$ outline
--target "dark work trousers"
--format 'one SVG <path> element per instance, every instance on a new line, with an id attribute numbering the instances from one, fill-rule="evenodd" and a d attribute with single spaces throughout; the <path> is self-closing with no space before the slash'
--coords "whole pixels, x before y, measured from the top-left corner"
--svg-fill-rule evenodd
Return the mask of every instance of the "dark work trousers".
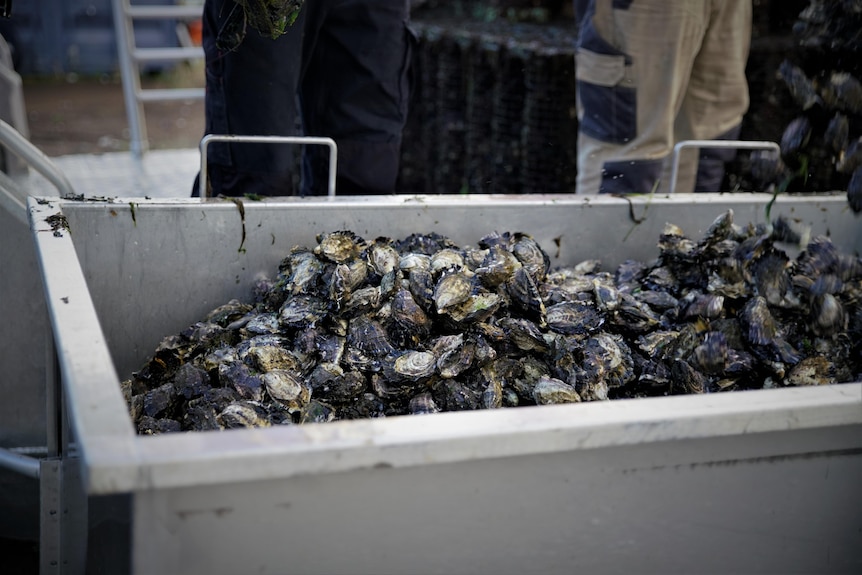
<path id="1" fill-rule="evenodd" d="M 248 27 L 244 40 L 235 51 L 220 51 L 215 44 L 219 32 L 235 4 L 232 0 L 206 0 L 203 21 L 203 46 L 206 56 L 206 134 L 327 136 L 333 138 L 338 146 L 336 191 L 340 194 L 394 194 L 399 165 L 402 130 L 406 121 L 410 87 L 410 65 L 415 38 L 409 27 L 409 0 L 307 0 L 293 26 L 275 41 Z M 249 194 L 270 196 L 295 194 L 295 151 L 290 144 L 230 143 L 210 143 L 207 154 L 209 195 L 239 196 Z M 325 146 L 303 146 L 300 195 L 321 195 L 327 192 L 329 151 Z M 192 195 L 199 195 L 197 181 Z"/>

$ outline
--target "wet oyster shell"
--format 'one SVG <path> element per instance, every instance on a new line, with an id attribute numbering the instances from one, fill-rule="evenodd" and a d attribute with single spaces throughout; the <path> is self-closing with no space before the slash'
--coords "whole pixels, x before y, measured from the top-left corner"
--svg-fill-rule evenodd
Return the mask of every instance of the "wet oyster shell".
<path id="1" fill-rule="evenodd" d="M 512 239 L 511 252 L 521 263 L 525 270 L 528 272 L 535 282 L 540 282 L 544 280 L 550 266 L 550 258 L 535 239 L 528 234 L 522 233 L 515 233 Z"/>
<path id="2" fill-rule="evenodd" d="M 248 360 L 255 369 L 261 372 L 268 372 L 273 370 L 284 369 L 297 368 L 299 363 L 297 359 L 291 352 L 280 345 L 260 345 L 251 347 L 247 353 Z"/>
<path id="3" fill-rule="evenodd" d="M 435 373 L 437 362 L 437 358 L 433 353 L 424 351 L 408 351 L 395 358 L 393 365 L 394 372 L 405 379 L 415 381 L 421 380 L 429 377 Z"/>
<path id="4" fill-rule="evenodd" d="M 252 401 L 240 401 L 228 405 L 216 416 L 216 420 L 220 427 L 224 429 L 244 428 L 267 427 L 271 426 L 267 410 L 260 403 Z"/>
<path id="5" fill-rule="evenodd" d="M 380 322 L 368 316 L 360 316 L 349 321 L 347 344 L 352 347 L 373 357 L 385 356 L 390 354 L 395 350 L 388 338 L 388 333 Z"/>
<path id="6" fill-rule="evenodd" d="M 559 404 L 566 403 L 576 403 L 581 401 L 581 398 L 574 387 L 560 380 L 551 377 L 543 376 L 537 382 L 533 390 L 533 396 L 537 405 Z"/>
<path id="7" fill-rule="evenodd" d="M 525 267 L 521 267 L 516 269 L 512 276 L 506 283 L 506 290 L 514 305 L 522 310 L 530 316 L 530 318 L 538 322 L 540 326 L 544 325 L 546 311 L 543 300 L 531 273 Z"/>
<path id="8" fill-rule="evenodd" d="M 768 307 L 766 299 L 762 296 L 755 296 L 745 305 L 740 316 L 742 324 L 745 329 L 743 333 L 749 343 L 756 345 L 768 345 L 778 336 L 778 328 L 774 319 Z"/>
<path id="9" fill-rule="evenodd" d="M 833 72 L 830 76 L 828 81 L 821 92 L 824 103 L 830 108 L 845 111 L 857 115 L 862 114 L 862 83 L 851 74 L 844 72 Z"/>
<path id="10" fill-rule="evenodd" d="M 822 101 L 813 83 L 798 66 L 794 65 L 788 60 L 784 60 L 779 67 L 779 73 L 787 86 L 793 98 L 803 111 L 807 110 L 816 105 L 821 105 Z"/>
<path id="11" fill-rule="evenodd" d="M 540 328 L 534 323 L 526 319 L 507 317 L 501 319 L 498 323 L 512 343 L 520 349 L 524 351 L 548 351 L 548 345 Z"/>
<path id="12" fill-rule="evenodd" d="M 811 302 L 810 327 L 813 333 L 819 336 L 828 336 L 836 334 L 847 329 L 846 316 L 843 305 L 839 299 L 830 293 L 822 293 L 813 297 Z"/>
<path id="13" fill-rule="evenodd" d="M 474 293 L 469 296 L 466 301 L 448 310 L 447 315 L 457 324 L 471 324 L 485 321 L 495 314 L 504 304 L 504 300 L 499 294 L 487 292 L 481 293 Z"/>
<path id="14" fill-rule="evenodd" d="M 173 383 L 166 383 L 145 393 L 143 399 L 142 410 L 144 415 L 151 417 L 159 417 L 171 412 L 176 403 L 178 395 Z"/>
<path id="15" fill-rule="evenodd" d="M 279 311 L 279 321 L 282 326 L 296 328 L 322 321 L 328 312 L 329 308 L 329 304 L 326 300 L 316 296 L 308 295 L 299 295 L 287 299 L 281 307 Z"/>
<path id="16" fill-rule="evenodd" d="M 694 363 L 700 371 L 706 374 L 720 374 L 724 372 L 727 363 L 729 348 L 727 340 L 722 332 L 708 332 L 705 336 L 704 342 L 696 348 L 693 353 Z"/>
<path id="17" fill-rule="evenodd" d="M 239 362 L 233 362 L 231 363 L 221 364 L 218 369 L 218 375 L 220 383 L 223 387 L 228 387 L 234 389 L 241 398 L 253 401 L 260 401 L 263 396 L 264 385 L 259 374 L 255 373 L 247 366 L 243 363 Z"/>
<path id="18" fill-rule="evenodd" d="M 683 360 L 676 360 L 671 365 L 670 375 L 673 388 L 683 393 L 691 393 L 696 394 L 703 393 L 707 386 L 707 381 L 705 376 L 687 362 Z"/>
<path id="19" fill-rule="evenodd" d="M 837 111 L 834 116 L 830 119 L 823 137 L 824 143 L 830 150 L 836 154 L 841 153 L 846 147 L 849 140 L 849 125 L 848 116 Z"/>
<path id="20" fill-rule="evenodd" d="M 409 413 L 415 415 L 436 413 L 440 411 L 440 409 L 436 404 L 431 393 L 429 392 L 423 392 L 411 398 L 409 402 Z"/>
<path id="21" fill-rule="evenodd" d="M 399 268 L 400 258 L 398 251 L 394 248 L 390 239 L 381 237 L 376 239 L 367 247 L 365 252 L 367 261 L 373 272 L 381 277 Z"/>
<path id="22" fill-rule="evenodd" d="M 392 326 L 389 330 L 393 343 L 401 347 L 406 347 L 418 344 L 426 339 L 430 331 L 431 321 L 425 312 L 415 301 L 410 291 L 405 289 L 400 289 L 392 299 L 390 319 Z"/>
<path id="23" fill-rule="evenodd" d="M 495 245 L 489 248 L 481 266 L 476 269 L 475 272 L 485 286 L 492 289 L 507 282 L 518 268 L 522 267 L 521 262 L 507 249 L 503 246 Z"/>
<path id="24" fill-rule="evenodd" d="M 436 404 L 444 411 L 465 411 L 478 409 L 481 404 L 481 392 L 471 388 L 457 379 L 442 379 L 432 386 L 432 396 Z"/>
<path id="25" fill-rule="evenodd" d="M 322 262 L 318 259 L 313 251 L 305 248 L 296 248 L 282 263 L 283 272 L 287 272 L 287 277 L 276 283 L 275 291 L 282 292 L 287 296 L 302 294 L 311 294 L 315 292 L 324 267 Z"/>
<path id="26" fill-rule="evenodd" d="M 430 268 L 433 274 L 440 274 L 448 270 L 460 271 L 466 268 L 464 255 L 462 250 L 451 248 L 445 248 L 431 255 L 430 260 Z"/>
<path id="27" fill-rule="evenodd" d="M 434 289 L 433 298 L 437 313 L 446 313 L 449 309 L 457 306 L 465 302 L 474 291 L 475 285 L 472 275 L 459 271 L 449 271 L 441 276 Z"/>
<path id="28" fill-rule="evenodd" d="M 634 368 L 630 349 L 621 336 L 606 332 L 602 332 L 592 336 L 585 342 L 583 352 L 583 366 L 588 384 L 602 383 L 610 387 L 619 387 L 631 381 L 634 377 Z"/>
<path id="29" fill-rule="evenodd" d="M 336 364 L 322 363 L 317 365 L 309 376 L 309 383 L 314 397 L 331 404 L 338 404 L 352 401 L 366 391 L 368 382 L 364 374 L 357 370 L 350 370 L 346 371 Z"/>
<path id="30" fill-rule="evenodd" d="M 249 304 L 243 303 L 236 299 L 231 299 L 230 301 L 212 310 L 205 318 L 207 322 L 218 324 L 219 326 L 224 327 L 230 323 L 244 316 L 254 308 Z"/>
<path id="31" fill-rule="evenodd" d="M 812 131 L 811 121 L 806 116 L 800 116 L 791 121 L 785 129 L 782 135 L 780 144 L 782 160 L 792 169 L 798 168 L 800 164 L 799 155 L 808 144 Z"/>
<path id="32" fill-rule="evenodd" d="M 317 237 L 318 244 L 314 249 L 314 254 L 324 259 L 337 263 L 342 263 L 359 257 L 365 246 L 365 242 L 361 237 L 350 231 L 343 230 L 334 232 L 322 234 Z"/>
<path id="33" fill-rule="evenodd" d="M 826 385 L 837 383 L 834 374 L 834 365 L 823 356 L 815 355 L 804 359 L 791 369 L 786 378 L 785 384 L 795 386 Z"/>
<path id="34" fill-rule="evenodd" d="M 278 369 L 267 372 L 261 376 L 269 397 L 290 411 L 297 411 L 306 405 L 310 399 L 311 390 L 306 384 L 302 376 L 290 370 L 284 369 Z"/>
<path id="35" fill-rule="evenodd" d="M 604 315 L 592 304 L 576 301 L 565 301 L 546 308 L 546 320 L 548 328 L 558 333 L 584 335 L 596 331 L 601 328 L 605 320 Z"/>

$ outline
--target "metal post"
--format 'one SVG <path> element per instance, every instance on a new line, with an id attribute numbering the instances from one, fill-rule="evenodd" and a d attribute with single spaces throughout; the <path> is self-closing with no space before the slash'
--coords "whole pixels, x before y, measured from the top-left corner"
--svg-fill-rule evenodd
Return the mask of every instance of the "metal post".
<path id="1" fill-rule="evenodd" d="M 88 533 L 88 522 L 87 518 L 88 502 L 81 478 L 80 462 L 71 445 L 71 428 L 64 399 L 59 361 L 53 339 L 53 335 L 49 332 L 46 357 L 47 365 L 46 373 L 47 447 L 47 459 L 40 460 L 40 573 L 63 573 L 82 574 L 85 570 Z"/>
<path id="2" fill-rule="evenodd" d="M 128 0 L 112 0 L 113 16 L 125 103 L 130 132 L 130 152 L 137 158 L 141 158 L 148 147 L 148 143 L 143 105 L 137 96 L 140 89 L 140 77 L 132 55 L 134 51 L 135 41 L 133 24 L 127 13 L 129 6 Z"/>
<path id="3" fill-rule="evenodd" d="M 40 574 L 62 573 L 61 546 L 61 529 L 62 487 L 62 462 L 57 458 L 41 460 L 40 485 L 40 535 L 39 540 Z"/>

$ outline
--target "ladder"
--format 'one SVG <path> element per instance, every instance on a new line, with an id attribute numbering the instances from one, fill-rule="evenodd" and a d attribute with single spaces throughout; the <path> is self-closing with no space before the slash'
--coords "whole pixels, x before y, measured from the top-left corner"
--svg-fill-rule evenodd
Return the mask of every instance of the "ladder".
<path id="1" fill-rule="evenodd" d="M 142 89 L 140 79 L 140 63 L 167 61 L 185 61 L 204 58 L 204 53 L 201 47 L 188 46 L 157 48 L 139 48 L 136 44 L 133 25 L 135 20 L 175 20 L 179 22 L 193 21 L 202 18 L 203 8 L 202 3 L 197 4 L 153 5 L 132 4 L 130 0 L 112 0 L 113 14 L 124 97 L 130 132 L 130 152 L 139 159 L 148 148 L 144 106 L 146 102 L 198 99 L 204 99 L 204 88 L 196 88 Z"/>

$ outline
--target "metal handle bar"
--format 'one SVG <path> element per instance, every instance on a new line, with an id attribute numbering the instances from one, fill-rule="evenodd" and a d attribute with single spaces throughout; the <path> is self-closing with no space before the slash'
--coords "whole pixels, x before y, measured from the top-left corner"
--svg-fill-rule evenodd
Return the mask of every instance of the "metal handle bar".
<path id="1" fill-rule="evenodd" d="M 335 192 L 337 157 L 337 145 L 333 139 L 326 137 L 296 136 L 257 136 L 208 134 L 202 138 L 200 143 L 201 163 L 199 185 L 201 199 L 204 200 L 207 196 L 207 147 L 212 141 L 229 142 L 272 143 L 307 144 L 314 145 L 326 145 L 330 148 L 328 183 L 328 197 L 335 197 Z"/>
<path id="2" fill-rule="evenodd" d="M 772 149 L 780 153 L 780 147 L 778 143 L 770 141 L 719 140 L 686 140 L 678 142 L 674 147 L 673 152 L 673 160 L 670 181 L 670 193 L 675 193 L 675 191 L 678 175 L 681 150 L 686 147 L 709 148 L 724 148 L 747 149 Z"/>
<path id="3" fill-rule="evenodd" d="M 7 122 L 0 120 L 0 143 L 30 165 L 56 187 L 61 197 L 71 197 L 75 195 L 72 185 L 66 177 L 44 153 L 36 147 Z M 5 186 L 0 186 L 0 193 L 4 202 L 12 206 L 12 211 L 17 218 L 27 225 L 26 197 L 17 186 Z"/>
<path id="4" fill-rule="evenodd" d="M 21 455 L 10 449 L 4 448 L 0 448 L 0 468 L 5 468 L 31 478 L 39 478 L 40 474 L 40 460 L 36 458 L 26 455 Z"/>

